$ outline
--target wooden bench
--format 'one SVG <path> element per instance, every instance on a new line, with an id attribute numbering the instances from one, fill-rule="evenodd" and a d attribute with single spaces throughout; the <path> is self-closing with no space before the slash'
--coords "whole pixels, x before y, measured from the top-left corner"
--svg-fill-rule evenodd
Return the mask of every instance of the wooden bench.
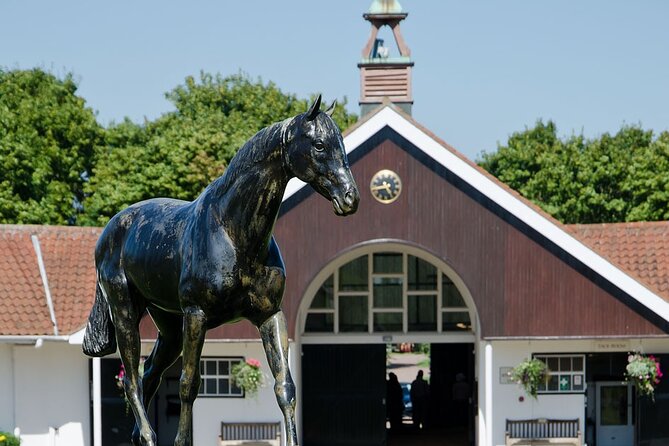
<path id="1" fill-rule="evenodd" d="M 247 422 L 229 423 L 221 422 L 220 446 L 234 446 L 238 445 L 251 446 L 281 446 L 281 422 Z"/>
<path id="2" fill-rule="evenodd" d="M 582 438 L 579 419 L 561 420 L 545 419 L 541 419 L 518 420 L 506 420 L 506 446 L 536 445 L 567 446 L 582 446 Z"/>

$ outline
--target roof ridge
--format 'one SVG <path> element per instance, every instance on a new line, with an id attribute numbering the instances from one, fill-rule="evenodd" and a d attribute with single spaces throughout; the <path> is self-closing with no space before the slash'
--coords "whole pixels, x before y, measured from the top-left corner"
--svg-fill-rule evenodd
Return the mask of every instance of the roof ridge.
<path id="1" fill-rule="evenodd" d="M 0 224 L 0 233 L 7 233 L 14 232 L 34 234 L 34 233 L 55 232 L 59 231 L 64 232 L 82 233 L 89 232 L 97 232 L 102 230 L 102 227 L 92 226 L 76 226 L 56 225 L 24 224 Z"/>
<path id="2" fill-rule="evenodd" d="M 593 228 L 598 227 L 602 228 L 609 227 L 638 227 L 663 226 L 669 226 L 669 221 L 646 221 L 624 222 L 593 223 L 564 224 L 564 226 L 571 228 Z"/>

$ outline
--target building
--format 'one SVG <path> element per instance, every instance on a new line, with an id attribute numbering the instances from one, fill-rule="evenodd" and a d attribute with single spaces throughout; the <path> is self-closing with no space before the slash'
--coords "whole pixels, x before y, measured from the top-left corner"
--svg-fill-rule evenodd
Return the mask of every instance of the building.
<path id="1" fill-rule="evenodd" d="M 365 17 L 375 27 L 392 26 L 401 55 L 394 59 L 379 47 L 374 31 L 361 60 L 364 117 L 345 133 L 345 147 L 362 196 L 358 213 L 343 220 L 332 214 L 331 204 L 297 181 L 290 184 L 274 231 L 289 272 L 283 307 L 289 322 L 291 368 L 298 387 L 298 420 L 302 445 L 386 445 L 385 410 L 386 344 L 407 342 L 431 344 L 431 424 L 445 443 L 464 432 L 465 444 L 504 445 L 506 419 L 577 419 L 588 446 L 669 444 L 669 379 L 659 385 L 654 403 L 637 395 L 623 377 L 628 353 L 636 350 L 659 357 L 663 365 L 669 364 L 669 222 L 564 226 L 491 176 L 411 118 L 411 62 L 398 25 L 406 16 L 397 2 L 375 0 Z M 88 359 L 80 354 L 81 332 L 94 294 L 93 247 L 100 229 L 26 226 L 1 226 L 0 300 L 0 387 L 10 403 L 0 405 L 0 429 L 19 428 L 25 445 L 127 445 L 131 426 L 116 381 L 118 358 Z M 210 330 L 203 352 L 203 388 L 194 410 L 195 445 L 216 445 L 221 421 L 279 421 L 281 417 L 269 385 L 255 398 L 246 398 L 229 385 L 229 366 L 241 358 L 261 358 L 266 375 L 270 376 L 256 329 L 247 321 Z M 178 411 L 178 368 L 169 371 L 151 411 L 161 444 L 170 444 Z M 531 356 L 545 360 L 553 374 L 535 401 L 507 378 L 509 369 Z M 472 392 L 465 410 L 451 399 L 451 387 L 461 372 Z M 143 352 L 149 353 L 154 332 L 148 321 L 143 327 Z"/>

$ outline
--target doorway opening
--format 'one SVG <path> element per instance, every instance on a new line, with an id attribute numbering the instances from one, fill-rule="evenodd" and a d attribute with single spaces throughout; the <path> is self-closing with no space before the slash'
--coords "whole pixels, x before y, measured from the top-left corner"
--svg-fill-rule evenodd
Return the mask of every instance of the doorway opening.
<path id="1" fill-rule="evenodd" d="M 669 410 L 669 380 L 663 379 L 655 390 L 654 400 L 650 398 L 639 396 L 631 384 L 625 381 L 624 373 L 628 359 L 628 352 L 593 353 L 586 354 L 587 399 L 586 414 L 585 439 L 588 445 L 603 446 L 669 444 L 669 426 L 666 415 Z M 669 363 L 669 354 L 653 354 L 663 364 Z"/>
<path id="2" fill-rule="evenodd" d="M 130 408 L 126 403 L 122 386 L 119 377 L 121 373 L 121 363 L 119 358 L 101 358 L 101 386 L 102 408 L 101 430 L 102 434 L 102 446 L 131 446 L 131 437 L 135 422 L 133 414 Z M 177 429 L 180 408 L 179 391 L 179 378 L 181 371 L 181 358 L 165 372 L 161 384 L 148 410 L 149 420 L 156 433 L 159 446 L 168 446 L 173 444 Z"/>
<path id="3" fill-rule="evenodd" d="M 458 343 L 454 344 L 423 344 L 420 349 L 402 353 L 384 344 L 308 344 L 302 346 L 302 409 L 303 443 L 310 446 L 399 446 L 419 444 L 426 446 L 447 444 L 455 446 L 468 446 L 474 444 L 475 383 L 474 378 L 474 343 Z M 389 396 L 387 378 L 390 372 L 397 374 L 403 384 L 412 384 L 419 370 L 429 379 L 429 392 L 426 402 L 425 417 L 419 429 L 414 424 L 416 400 L 411 401 L 410 388 L 404 405 L 401 426 L 392 430 L 389 425 L 388 412 Z"/>
<path id="4" fill-rule="evenodd" d="M 387 434 L 388 446 L 447 444 L 457 446 L 468 446 L 474 444 L 475 384 L 474 344 L 470 343 L 455 343 L 411 344 L 403 343 L 388 349 L 387 374 L 395 373 L 402 388 L 404 406 L 401 426 L 392 426 L 388 413 Z M 390 385 L 387 394 L 387 408 L 393 408 Z M 427 383 L 427 395 L 421 396 L 425 393 L 420 382 L 421 378 Z"/>
<path id="5" fill-rule="evenodd" d="M 298 313 L 298 324 L 302 349 L 301 391 L 303 443 L 309 446 L 380 445 L 398 446 L 420 442 L 425 446 L 448 443 L 456 446 L 474 444 L 475 383 L 474 348 L 478 322 L 472 297 L 464 283 L 452 269 L 440 259 L 413 246 L 384 242 L 364 245 L 346 252 L 321 271 L 307 288 Z M 397 429 L 388 429 L 388 374 L 403 369 L 410 373 L 401 377 L 403 407 Z M 420 368 L 429 380 L 429 395 L 417 430 L 412 429 L 417 412 L 411 397 L 411 386 Z M 408 356 L 397 356 L 401 352 L 387 352 L 386 343 L 422 346 L 422 356 L 414 361 Z M 454 387 L 460 387 L 458 400 L 453 398 Z M 409 361 L 402 366 L 393 359 Z"/>

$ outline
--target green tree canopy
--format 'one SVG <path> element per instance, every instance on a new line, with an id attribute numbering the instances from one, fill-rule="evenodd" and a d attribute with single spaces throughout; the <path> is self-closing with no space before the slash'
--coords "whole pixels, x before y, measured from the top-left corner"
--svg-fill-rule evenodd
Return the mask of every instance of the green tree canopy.
<path id="1" fill-rule="evenodd" d="M 586 223 L 669 220 L 669 132 L 665 132 L 656 137 L 651 130 L 644 130 L 638 126 L 625 126 L 614 135 L 604 134 L 598 138 L 586 140 L 581 134 L 559 139 L 555 124 L 550 121 L 546 123 L 539 121 L 534 128 L 512 134 L 506 146 L 500 146 L 496 152 L 483 154 L 478 163 L 489 172 L 564 223 Z"/>
<path id="2" fill-rule="evenodd" d="M 92 166 L 94 149 L 102 135 L 102 129 L 97 123 L 93 111 L 85 106 L 85 101 L 76 95 L 77 86 L 70 75 L 61 80 L 39 69 L 27 70 L 0 71 L 0 223 L 74 224 L 81 210 L 80 204 L 83 199 L 83 186 Z"/>
<path id="3" fill-rule="evenodd" d="M 139 125 L 126 121 L 108 128 L 104 146 L 98 151 L 92 177 L 86 187 L 88 196 L 84 203 L 87 224 L 104 225 L 110 217 L 128 205 L 144 199 L 161 196 L 192 200 L 215 178 L 221 174 L 238 149 L 259 130 L 273 123 L 308 110 L 308 101 L 283 92 L 274 84 L 251 79 L 242 74 L 225 77 L 201 74 L 199 81 L 191 77 L 166 95 L 173 102 L 175 110 L 165 114 L 156 120 Z M 345 106 L 338 106 L 333 117 L 342 129 L 356 122 L 356 115 L 346 113 Z"/>

